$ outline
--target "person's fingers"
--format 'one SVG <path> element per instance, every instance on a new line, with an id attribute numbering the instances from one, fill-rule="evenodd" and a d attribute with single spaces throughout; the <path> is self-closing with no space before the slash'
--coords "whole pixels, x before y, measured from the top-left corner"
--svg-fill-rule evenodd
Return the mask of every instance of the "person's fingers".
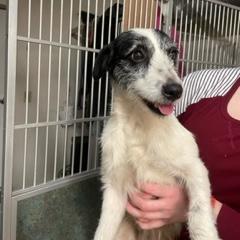
<path id="1" fill-rule="evenodd" d="M 170 197 L 179 192 L 180 191 L 182 191 L 182 187 L 179 185 L 162 185 L 154 183 L 143 183 L 140 188 L 140 190 L 146 194 L 152 195 L 157 197 L 159 198 L 163 198 Z"/>
<path id="2" fill-rule="evenodd" d="M 151 221 L 149 219 L 139 218 L 135 220 L 141 222 L 146 223 Z"/>
<path id="3" fill-rule="evenodd" d="M 164 201 L 161 199 L 145 199 L 139 196 L 139 194 L 134 194 L 130 196 L 129 197 L 130 201 L 132 205 L 139 209 L 143 211 L 160 211 L 166 208 L 166 201 Z"/>
<path id="4" fill-rule="evenodd" d="M 141 218 L 146 219 L 151 221 L 154 220 L 165 219 L 169 219 L 173 216 L 169 213 L 171 212 L 166 211 L 162 211 L 148 212 L 141 212 L 140 210 L 139 214 Z"/>
<path id="5" fill-rule="evenodd" d="M 136 208 L 131 204 L 128 202 L 126 206 L 126 208 L 127 212 L 135 218 L 141 218 L 142 216 L 140 215 L 142 215 L 140 210 Z"/>
<path id="6" fill-rule="evenodd" d="M 157 220 L 148 222 L 142 222 L 137 220 L 136 222 L 139 226 L 140 228 L 144 230 L 148 230 L 161 227 L 167 224 L 167 221 L 163 219 L 159 219 L 161 220 Z"/>
<path id="7" fill-rule="evenodd" d="M 144 219 L 150 221 L 152 220 L 167 219 L 172 217 L 171 212 L 167 211 L 150 211 L 152 212 L 141 211 L 141 210 L 134 207 L 131 203 L 127 203 L 126 210 L 127 208 L 127 212 L 135 218 L 140 219 Z"/>
<path id="8" fill-rule="evenodd" d="M 135 193 L 140 197 L 144 199 L 154 199 L 156 198 L 152 195 L 141 191 L 139 191 Z"/>

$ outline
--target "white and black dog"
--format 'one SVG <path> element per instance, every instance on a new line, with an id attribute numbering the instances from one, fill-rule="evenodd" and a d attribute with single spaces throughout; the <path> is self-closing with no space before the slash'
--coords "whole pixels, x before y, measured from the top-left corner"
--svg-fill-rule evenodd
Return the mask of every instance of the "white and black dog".
<path id="1" fill-rule="evenodd" d="M 108 71 L 113 88 L 113 102 L 111 115 L 103 131 L 101 140 L 102 148 L 102 163 L 103 201 L 100 221 L 95 236 L 94 240 L 174 240 L 180 230 L 180 224 L 174 224 L 149 231 L 145 231 L 138 228 L 134 221 L 125 211 L 128 195 L 135 191 L 144 182 L 151 182 L 165 184 L 183 184 L 189 196 L 188 227 L 191 240 L 219 240 L 210 202 L 210 187 L 207 171 L 198 154 L 198 149 L 192 134 L 183 127 L 172 114 L 175 101 L 181 97 L 182 91 L 181 81 L 175 70 L 178 51 L 175 45 L 165 33 L 151 29 L 133 29 L 119 35 L 115 40 L 101 50 L 96 60 L 93 73 L 95 80 L 100 78 Z"/>

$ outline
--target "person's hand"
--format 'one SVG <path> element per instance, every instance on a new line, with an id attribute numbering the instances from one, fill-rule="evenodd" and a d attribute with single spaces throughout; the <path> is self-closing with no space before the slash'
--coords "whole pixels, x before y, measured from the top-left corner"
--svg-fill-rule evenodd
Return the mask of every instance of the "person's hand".
<path id="1" fill-rule="evenodd" d="M 143 229 L 149 229 L 158 228 L 163 226 L 167 224 L 179 222 L 184 222 L 186 219 L 188 208 L 188 200 L 187 195 L 183 187 L 179 185 L 169 186 L 150 183 L 142 184 L 140 191 L 134 193 L 129 196 L 129 200 L 127 204 L 127 212 L 135 218 L 138 225 Z"/>
<path id="2" fill-rule="evenodd" d="M 216 220 L 220 212 L 222 207 L 222 203 L 217 200 L 214 198 L 212 198 L 212 202 L 213 212 Z"/>

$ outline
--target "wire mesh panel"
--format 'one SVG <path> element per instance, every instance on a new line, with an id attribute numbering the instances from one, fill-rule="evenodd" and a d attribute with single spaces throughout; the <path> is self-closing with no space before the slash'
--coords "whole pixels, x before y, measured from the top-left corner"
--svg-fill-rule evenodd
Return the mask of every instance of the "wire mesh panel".
<path id="1" fill-rule="evenodd" d="M 184 31 L 185 45 L 183 49 L 184 53 L 182 57 L 182 70 L 181 74 L 192 72 L 192 71 L 205 68 L 216 68 L 229 67 L 239 65 L 239 60 L 234 53 L 238 51 L 239 26 L 240 20 L 240 10 L 228 6 L 219 4 L 209 1 L 188 1 L 188 6 L 185 6 L 186 12 L 186 20 L 188 15 L 190 21 L 186 22 Z M 180 26 L 179 28 L 181 32 Z"/>
<path id="2" fill-rule="evenodd" d="M 99 49 L 112 40 L 121 32 L 134 27 L 155 28 L 163 30 L 169 34 L 176 43 L 179 49 L 179 56 L 178 71 L 181 77 L 192 71 L 205 68 L 216 68 L 239 65 L 240 61 L 239 46 L 240 9 L 214 0 L 98 0 L 94 1 L 80 0 L 21 0 L 18 4 L 17 65 L 16 79 L 13 174 L 13 190 L 20 190 L 40 185 L 63 178 L 97 170 L 100 164 L 99 155 L 100 151 L 98 141 L 105 120 L 109 112 L 109 105 L 111 101 L 111 93 L 108 75 L 96 82 L 92 79 L 92 69 Z"/>
<path id="3" fill-rule="evenodd" d="M 210 0 L 179 0 L 141 1 L 129 0 L 127 5 L 125 29 L 137 26 L 144 27 L 154 27 L 163 30 L 168 33 L 177 44 L 179 51 L 179 56 L 178 71 L 181 77 L 193 71 L 206 68 L 217 68 L 237 66 L 240 64 L 239 53 L 239 49 L 240 7 L 229 5 L 220 1 Z M 144 7 L 141 6 L 144 1 Z"/>
<path id="4" fill-rule="evenodd" d="M 230 67 L 239 65 L 240 63 L 238 55 L 239 49 L 239 39 L 240 17 L 240 8 L 231 5 L 227 5 L 218 1 L 196 0 L 189 0 L 185 1 L 173 1 L 172 19 L 170 33 L 177 43 L 180 50 L 180 55 L 178 71 L 182 77 L 187 74 L 196 70 L 207 68 L 215 68 Z"/>
<path id="5" fill-rule="evenodd" d="M 62 178 L 96 170 L 99 165 L 99 154 L 98 139 L 105 119 L 108 113 L 108 104 L 111 98 L 108 76 L 95 83 L 92 78 L 92 70 L 96 55 L 100 48 L 114 39 L 121 30 L 121 21 L 123 17 L 123 1 L 117 0 L 101 0 L 97 1 L 75 0 L 46 1 L 42 0 L 22 0 L 18 4 L 17 65 L 15 108 L 15 113 L 13 167 L 13 190 L 15 191 L 37 186 Z"/>

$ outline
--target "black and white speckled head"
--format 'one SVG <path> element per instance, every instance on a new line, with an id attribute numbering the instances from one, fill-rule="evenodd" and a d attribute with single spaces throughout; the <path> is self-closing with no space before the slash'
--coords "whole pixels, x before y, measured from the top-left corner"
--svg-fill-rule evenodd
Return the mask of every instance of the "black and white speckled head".
<path id="1" fill-rule="evenodd" d="M 151 29 L 133 29 L 129 31 L 122 33 L 112 42 L 101 50 L 96 60 L 93 73 L 94 78 L 97 79 L 101 78 L 106 71 L 108 71 L 112 80 L 120 87 L 129 91 L 130 91 L 145 101 L 152 109 L 159 108 L 159 106 L 167 106 L 171 104 L 176 100 L 181 97 L 182 92 L 181 81 L 177 75 L 175 67 L 178 51 L 174 43 L 164 32 Z"/>

